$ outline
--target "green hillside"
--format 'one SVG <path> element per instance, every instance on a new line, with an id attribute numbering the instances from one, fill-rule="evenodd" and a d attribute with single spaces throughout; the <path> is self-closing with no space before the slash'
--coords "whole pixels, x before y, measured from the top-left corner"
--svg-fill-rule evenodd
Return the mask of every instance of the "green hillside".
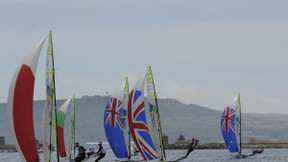
<path id="1" fill-rule="evenodd" d="M 222 112 L 191 104 L 184 104 L 174 99 L 159 99 L 160 115 L 163 129 L 163 133 L 169 136 L 169 141 L 174 142 L 178 137 L 181 132 L 187 139 L 194 137 L 199 139 L 203 142 L 217 142 L 223 140 L 220 130 L 220 120 Z M 76 138 L 80 143 L 98 141 L 106 141 L 106 137 L 104 132 L 103 121 L 104 110 L 109 96 L 96 96 L 84 96 L 81 98 L 76 99 Z M 273 114 L 246 114 L 244 113 L 242 117 L 243 124 L 242 127 L 243 141 L 251 137 L 255 137 L 260 140 L 268 140 L 287 139 L 288 129 L 287 115 Z M 13 143 L 13 142 L 10 136 L 10 132 L 7 120 L 6 104 L 0 104 L 0 136 L 6 136 L 6 143 Z M 41 139 L 41 125 L 44 101 L 34 101 L 34 126 L 37 139 Z M 65 125 L 66 126 L 64 135 L 67 136 L 70 119 L 71 109 L 69 108 L 67 112 L 67 117 Z M 64 100 L 57 100 L 57 108 L 64 102 Z M 146 114 L 149 122 L 150 117 Z"/>

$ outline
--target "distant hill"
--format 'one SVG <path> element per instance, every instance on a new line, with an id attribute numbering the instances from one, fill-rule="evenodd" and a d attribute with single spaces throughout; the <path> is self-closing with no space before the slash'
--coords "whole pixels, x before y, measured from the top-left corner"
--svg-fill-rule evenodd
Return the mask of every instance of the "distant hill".
<path id="1" fill-rule="evenodd" d="M 159 99 L 160 114 L 163 131 L 168 136 L 171 143 L 177 139 L 180 133 L 184 135 L 186 139 L 190 139 L 194 137 L 198 138 L 201 142 L 218 142 L 223 140 L 220 130 L 220 120 L 222 112 L 192 104 L 184 104 L 174 99 Z M 104 132 L 103 121 L 104 110 L 109 96 L 100 96 L 96 95 L 94 96 L 85 96 L 76 99 L 76 139 L 81 143 L 95 141 L 106 141 L 106 137 Z M 256 138 L 258 140 L 287 140 L 288 130 L 288 123 L 287 121 L 288 115 L 276 114 L 248 114 L 244 113 L 242 116 L 242 133 L 244 141 L 252 137 Z M 0 136 L 6 136 L 6 143 L 12 144 L 13 142 L 10 135 L 10 132 L 7 120 L 6 104 L 2 103 L 0 106 Z M 43 100 L 34 102 L 34 126 L 37 139 L 41 139 L 41 125 L 44 102 Z M 67 136 L 70 119 L 70 107 L 67 112 L 66 126 L 65 131 L 65 136 Z M 57 100 L 57 108 L 64 102 L 64 100 Z M 149 122 L 150 116 L 146 114 Z"/>

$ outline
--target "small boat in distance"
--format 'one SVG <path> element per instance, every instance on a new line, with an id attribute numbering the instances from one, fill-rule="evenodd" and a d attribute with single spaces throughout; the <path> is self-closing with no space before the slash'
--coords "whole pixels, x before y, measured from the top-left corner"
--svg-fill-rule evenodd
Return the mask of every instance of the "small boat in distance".
<path id="1" fill-rule="evenodd" d="M 221 129 L 223 137 L 224 140 L 230 153 L 233 153 L 235 158 L 246 158 L 250 156 L 251 155 L 246 155 L 242 154 L 241 143 L 241 108 L 240 97 L 240 93 L 238 93 L 233 99 L 230 105 L 229 105 L 225 108 L 221 118 Z"/>

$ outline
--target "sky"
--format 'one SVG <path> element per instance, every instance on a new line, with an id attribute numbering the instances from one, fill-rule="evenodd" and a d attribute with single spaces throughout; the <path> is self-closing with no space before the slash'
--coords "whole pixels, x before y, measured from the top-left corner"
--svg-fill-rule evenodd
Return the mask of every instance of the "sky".
<path id="1" fill-rule="evenodd" d="M 35 44 L 52 31 L 56 73 L 56 91 L 58 99 L 68 98 L 74 94 L 78 97 L 85 95 L 102 95 L 111 94 L 120 84 L 125 76 L 129 76 L 130 90 L 138 78 L 146 72 L 146 67 L 151 65 L 159 98 L 174 98 L 186 104 L 195 104 L 222 111 L 237 93 L 241 93 L 242 113 L 275 113 L 288 114 L 288 86 L 288 63 L 288 0 L 209 0 L 200 1 L 188 0 L 124 0 L 120 1 L 88 0 L 77 1 L 73 0 L 52 1 L 42 0 L 19 0 L 11 1 L 5 0 L 0 2 L 0 40 L 1 46 L 0 72 L 1 76 L 0 87 L 0 102 L 6 102 L 11 79 L 19 63 Z M 47 42 L 45 44 L 40 55 L 36 77 L 34 100 L 45 99 L 45 57 Z"/>

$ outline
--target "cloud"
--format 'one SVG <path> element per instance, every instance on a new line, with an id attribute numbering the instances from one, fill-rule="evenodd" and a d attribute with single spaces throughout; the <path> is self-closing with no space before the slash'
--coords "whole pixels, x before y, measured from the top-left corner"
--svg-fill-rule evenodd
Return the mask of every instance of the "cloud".
<path id="1" fill-rule="evenodd" d="M 166 80 L 165 79 L 158 87 L 160 88 L 156 90 L 159 97 L 165 98 L 165 97 L 178 99 L 178 100 L 187 104 L 194 103 L 199 103 L 200 100 L 203 96 L 203 91 L 198 86 L 193 84 L 183 85 L 178 84 L 176 81 Z"/>
<path id="2" fill-rule="evenodd" d="M 283 112 L 287 113 L 287 109 L 288 101 L 283 97 L 277 97 L 269 95 L 261 95 L 257 94 L 259 95 L 253 95 L 243 96 L 242 108 L 242 110 L 246 109 L 247 112 L 258 113 L 283 113 Z"/>

